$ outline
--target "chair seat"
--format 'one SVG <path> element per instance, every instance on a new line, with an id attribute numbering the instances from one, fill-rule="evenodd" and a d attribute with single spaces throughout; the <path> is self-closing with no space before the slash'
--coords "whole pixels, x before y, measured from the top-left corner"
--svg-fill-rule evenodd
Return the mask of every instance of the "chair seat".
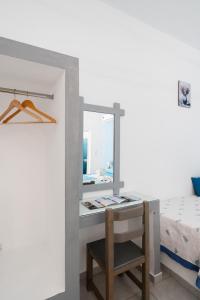
<path id="1" fill-rule="evenodd" d="M 120 243 L 115 243 L 114 246 L 114 268 L 117 268 L 124 265 L 125 264 L 133 262 L 133 261 L 144 257 L 143 253 L 141 248 L 131 241 L 126 241 L 128 242 Z M 103 266 L 105 266 L 105 239 L 101 239 L 87 244 L 88 249 L 93 257 L 95 259 Z"/>

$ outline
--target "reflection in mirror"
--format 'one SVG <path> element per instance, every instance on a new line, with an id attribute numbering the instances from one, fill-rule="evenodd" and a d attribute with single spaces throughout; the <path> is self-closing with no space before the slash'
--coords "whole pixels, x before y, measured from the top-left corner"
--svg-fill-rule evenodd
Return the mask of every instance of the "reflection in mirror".
<path id="1" fill-rule="evenodd" d="M 83 185 L 92 184 L 97 184 L 113 182 L 113 154 L 114 132 L 114 115 L 110 114 L 98 113 L 94 112 L 84 111 L 84 119 L 83 142 Z"/>

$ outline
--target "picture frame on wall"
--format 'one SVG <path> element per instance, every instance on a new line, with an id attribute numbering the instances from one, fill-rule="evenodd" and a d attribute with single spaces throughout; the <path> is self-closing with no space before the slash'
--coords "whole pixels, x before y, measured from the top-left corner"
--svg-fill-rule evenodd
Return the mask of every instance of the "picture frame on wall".
<path id="1" fill-rule="evenodd" d="M 191 107 L 191 84 L 187 82 L 182 81 L 178 81 L 178 105 L 182 107 L 189 108 Z"/>

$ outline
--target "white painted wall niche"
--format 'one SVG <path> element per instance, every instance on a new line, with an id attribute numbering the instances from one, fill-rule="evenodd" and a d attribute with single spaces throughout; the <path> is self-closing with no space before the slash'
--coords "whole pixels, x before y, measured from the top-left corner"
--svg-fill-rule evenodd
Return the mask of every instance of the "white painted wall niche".
<path id="1" fill-rule="evenodd" d="M 0 86 L 51 94 L 55 96 L 54 100 L 48 100 L 37 98 L 29 97 L 35 103 L 37 107 L 57 118 L 57 124 L 34 124 L 0 125 L 0 155 L 1 159 L 0 176 L 0 189 L 1 193 L 0 206 L 0 243 L 2 248 L 0 252 L 0 300 L 12 300 L 16 299 L 25 300 L 41 300 L 46 299 L 65 290 L 65 75 L 63 70 L 0 55 Z M 13 95 L 0 93 L 0 113 L 6 109 L 9 103 L 14 97 Z M 27 120 L 27 116 L 21 113 L 15 120 Z M 28 97 L 16 95 L 17 100 L 22 101 Z"/>

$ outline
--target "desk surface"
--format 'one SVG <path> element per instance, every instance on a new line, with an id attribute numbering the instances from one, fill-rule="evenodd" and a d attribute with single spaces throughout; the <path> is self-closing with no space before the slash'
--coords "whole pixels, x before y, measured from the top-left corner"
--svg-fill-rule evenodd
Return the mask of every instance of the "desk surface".
<path id="1" fill-rule="evenodd" d="M 143 202 L 144 201 L 153 201 L 158 199 L 155 197 L 145 195 L 135 192 L 130 192 L 126 193 L 122 193 L 119 195 L 129 196 L 133 196 L 133 195 L 138 197 L 142 199 L 138 201 L 127 202 L 120 204 L 116 204 L 109 207 L 112 207 L 114 209 L 130 206 L 136 205 Z M 103 213 L 104 213 L 106 208 L 99 208 L 91 210 L 84 206 L 83 203 L 92 200 L 94 200 L 98 197 L 90 197 L 92 198 L 88 198 L 81 201 L 80 202 L 79 216 L 82 217 L 87 217 L 98 214 Z"/>

